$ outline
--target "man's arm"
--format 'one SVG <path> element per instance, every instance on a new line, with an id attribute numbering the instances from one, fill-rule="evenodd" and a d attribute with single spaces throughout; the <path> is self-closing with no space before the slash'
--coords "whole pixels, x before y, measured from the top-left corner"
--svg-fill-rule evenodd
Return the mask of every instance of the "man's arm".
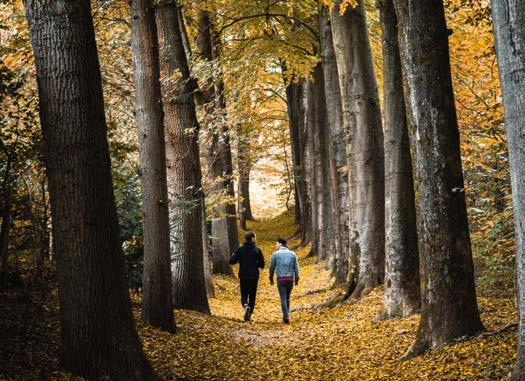
<path id="1" fill-rule="evenodd" d="M 259 258 L 258 260 L 259 264 L 259 268 L 262 269 L 263 269 L 265 265 L 265 261 L 264 256 L 262 252 L 263 251 L 259 249 Z"/>
<path id="2" fill-rule="evenodd" d="M 272 285 L 274 284 L 273 278 L 275 270 L 276 264 L 275 255 L 272 255 L 270 263 L 269 276 L 271 286 Z"/>
<path id="3" fill-rule="evenodd" d="M 299 282 L 299 266 L 297 258 L 297 257 L 294 253 L 295 262 L 294 260 L 294 266 L 295 280 L 295 284 L 296 286 Z"/>
<path id="4" fill-rule="evenodd" d="M 237 263 L 239 259 L 239 248 L 237 248 L 234 252 L 229 261 L 230 264 L 233 265 Z"/>

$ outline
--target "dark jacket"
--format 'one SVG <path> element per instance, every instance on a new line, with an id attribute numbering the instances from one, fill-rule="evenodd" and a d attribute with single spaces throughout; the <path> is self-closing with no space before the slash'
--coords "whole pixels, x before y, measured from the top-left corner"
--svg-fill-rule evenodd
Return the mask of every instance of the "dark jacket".
<path id="1" fill-rule="evenodd" d="M 240 263 L 239 270 L 239 278 L 246 279 L 255 279 L 259 277 L 259 267 L 260 269 L 264 268 L 265 263 L 263 253 L 254 243 L 250 242 L 245 242 L 242 246 L 235 250 L 235 251 L 230 259 L 229 263 L 233 265 L 233 264 Z"/>

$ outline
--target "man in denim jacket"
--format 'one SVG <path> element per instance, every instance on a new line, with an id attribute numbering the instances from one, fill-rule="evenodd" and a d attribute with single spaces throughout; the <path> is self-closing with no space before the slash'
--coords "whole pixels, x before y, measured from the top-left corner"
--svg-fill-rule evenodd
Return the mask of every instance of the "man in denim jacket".
<path id="1" fill-rule="evenodd" d="M 297 258 L 294 252 L 288 249 L 286 239 L 282 238 L 278 238 L 276 243 L 277 251 L 272 254 L 269 274 L 271 286 L 275 283 L 273 278 L 275 270 L 277 273 L 277 285 L 280 298 L 283 317 L 283 322 L 288 325 L 289 319 L 290 297 L 294 282 L 296 286 L 299 281 L 299 267 Z"/>

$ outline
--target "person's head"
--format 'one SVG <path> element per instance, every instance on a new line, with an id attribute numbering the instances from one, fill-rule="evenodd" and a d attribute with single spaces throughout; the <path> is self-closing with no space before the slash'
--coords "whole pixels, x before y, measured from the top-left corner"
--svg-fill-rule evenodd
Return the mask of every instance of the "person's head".
<path id="1" fill-rule="evenodd" d="M 246 242 L 255 243 L 255 233 L 253 232 L 248 232 L 245 236 L 245 238 Z"/>
<path id="2" fill-rule="evenodd" d="M 277 248 L 286 247 L 287 245 L 287 240 L 284 238 L 280 237 L 276 240 L 276 244 Z"/>

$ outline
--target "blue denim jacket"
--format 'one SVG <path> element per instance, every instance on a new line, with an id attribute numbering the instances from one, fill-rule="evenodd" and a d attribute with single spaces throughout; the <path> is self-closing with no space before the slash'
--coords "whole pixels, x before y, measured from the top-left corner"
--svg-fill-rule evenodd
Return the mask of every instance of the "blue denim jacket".
<path id="1" fill-rule="evenodd" d="M 275 271 L 277 272 L 277 278 L 285 276 L 295 276 L 295 279 L 299 279 L 299 267 L 297 258 L 294 252 L 285 247 L 281 247 L 281 248 L 272 254 L 270 265 L 270 279 L 272 279 Z"/>

